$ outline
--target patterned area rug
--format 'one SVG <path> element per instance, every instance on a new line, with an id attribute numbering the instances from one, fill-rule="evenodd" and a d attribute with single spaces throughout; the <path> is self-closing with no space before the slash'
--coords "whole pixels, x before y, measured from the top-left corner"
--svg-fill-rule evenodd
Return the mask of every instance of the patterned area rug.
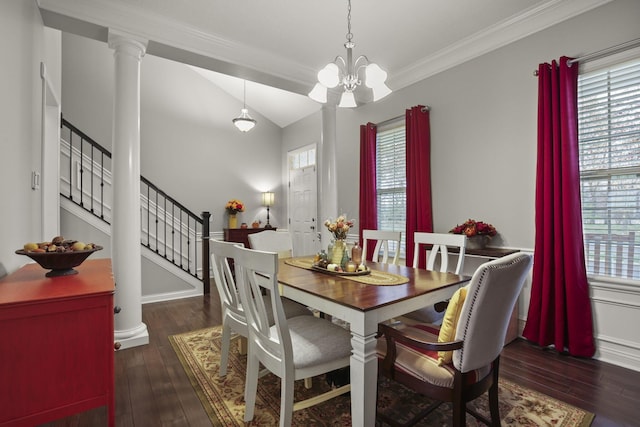
<path id="1" fill-rule="evenodd" d="M 274 426 L 278 424 L 280 399 L 280 379 L 271 373 L 260 379 L 254 420 L 248 424 L 243 423 L 244 405 L 244 380 L 246 357 L 238 353 L 238 346 L 232 343 L 228 372 L 225 378 L 218 377 L 221 327 L 214 327 L 168 337 L 214 426 Z M 541 394 L 504 380 L 500 380 L 500 410 L 503 426 L 527 426 L 588 427 L 594 418 L 592 414 Z M 294 426 L 351 426 L 349 393 L 313 407 L 295 412 L 293 422 Z M 406 388 L 382 379 L 379 385 L 379 410 L 403 422 L 426 406 L 428 402 L 425 398 L 414 394 Z M 421 421 L 417 426 L 450 426 L 451 407 L 444 403 L 433 413 Z M 302 381 L 296 381 L 295 401 L 329 389 L 324 377 L 313 378 L 313 387 L 309 390 L 305 389 Z M 487 400 L 484 396 L 469 404 L 488 417 Z M 467 414 L 467 426 L 483 425 Z"/>

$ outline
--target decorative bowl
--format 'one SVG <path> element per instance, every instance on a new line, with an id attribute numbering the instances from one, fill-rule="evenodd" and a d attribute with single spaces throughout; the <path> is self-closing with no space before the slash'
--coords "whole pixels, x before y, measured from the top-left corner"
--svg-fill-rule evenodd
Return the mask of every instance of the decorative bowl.
<path id="1" fill-rule="evenodd" d="M 104 248 L 101 246 L 95 245 L 93 249 L 86 250 L 59 252 L 41 252 L 25 251 L 24 249 L 16 250 L 15 253 L 21 255 L 25 255 L 36 261 L 39 265 L 45 269 L 51 270 L 44 275 L 47 277 L 54 277 L 78 274 L 78 271 L 72 268 L 81 264 L 93 253 Z"/>

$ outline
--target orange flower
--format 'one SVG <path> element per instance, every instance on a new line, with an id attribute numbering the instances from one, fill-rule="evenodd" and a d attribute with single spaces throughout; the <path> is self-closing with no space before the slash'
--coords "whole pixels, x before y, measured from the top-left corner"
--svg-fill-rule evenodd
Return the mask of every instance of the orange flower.
<path id="1" fill-rule="evenodd" d="M 225 206 L 225 208 L 229 214 L 236 214 L 239 212 L 244 212 L 245 208 L 243 203 L 239 200 L 235 199 L 230 199 Z"/>
<path id="2" fill-rule="evenodd" d="M 327 228 L 333 235 L 336 240 L 342 240 L 346 239 L 349 230 L 354 224 L 354 220 L 348 220 L 345 214 L 341 215 L 334 221 L 327 219 L 324 224 Z"/>

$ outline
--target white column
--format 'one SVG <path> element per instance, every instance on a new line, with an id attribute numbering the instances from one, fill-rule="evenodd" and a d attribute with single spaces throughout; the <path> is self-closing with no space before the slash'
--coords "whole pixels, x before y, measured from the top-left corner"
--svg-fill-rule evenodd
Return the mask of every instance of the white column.
<path id="1" fill-rule="evenodd" d="M 321 247 L 325 249 L 331 240 L 332 236 L 328 229 L 323 225 L 325 220 L 330 218 L 334 218 L 339 215 L 338 208 L 338 189 L 336 171 L 336 105 L 332 102 L 328 102 L 322 106 L 322 133 L 320 145 L 320 186 L 319 190 L 320 198 L 320 216 L 318 225 L 322 231 L 321 236 Z"/>
<path id="2" fill-rule="evenodd" d="M 112 261 L 114 277 L 116 284 L 115 305 L 122 309 L 115 317 L 115 341 L 121 343 L 122 349 L 149 343 L 147 327 L 142 321 L 141 286 L 140 200 L 140 61 L 146 50 L 146 41 L 137 40 L 132 35 L 110 30 L 108 40 L 110 48 L 114 49 L 115 69 L 112 158 L 113 182 L 113 201 L 111 231 Z"/>

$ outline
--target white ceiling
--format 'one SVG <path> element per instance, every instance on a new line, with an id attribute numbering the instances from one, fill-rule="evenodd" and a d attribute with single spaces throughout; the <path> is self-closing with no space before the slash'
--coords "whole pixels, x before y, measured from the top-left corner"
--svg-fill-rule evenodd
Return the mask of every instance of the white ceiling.
<path id="1" fill-rule="evenodd" d="M 317 71 L 338 55 L 345 55 L 344 43 L 347 31 L 347 0 L 43 0 L 38 0 L 45 24 L 62 30 L 105 41 L 109 29 L 129 32 L 149 41 L 148 53 L 219 72 L 205 74 L 210 80 L 242 101 L 242 80 L 228 78 L 233 75 L 247 80 L 247 105 L 282 127 L 317 110 L 319 106 L 304 96 L 314 85 Z M 388 72 L 390 89 L 396 90 L 606 3 L 610 0 L 352 0 L 352 29 L 355 55 L 365 55 Z"/>

